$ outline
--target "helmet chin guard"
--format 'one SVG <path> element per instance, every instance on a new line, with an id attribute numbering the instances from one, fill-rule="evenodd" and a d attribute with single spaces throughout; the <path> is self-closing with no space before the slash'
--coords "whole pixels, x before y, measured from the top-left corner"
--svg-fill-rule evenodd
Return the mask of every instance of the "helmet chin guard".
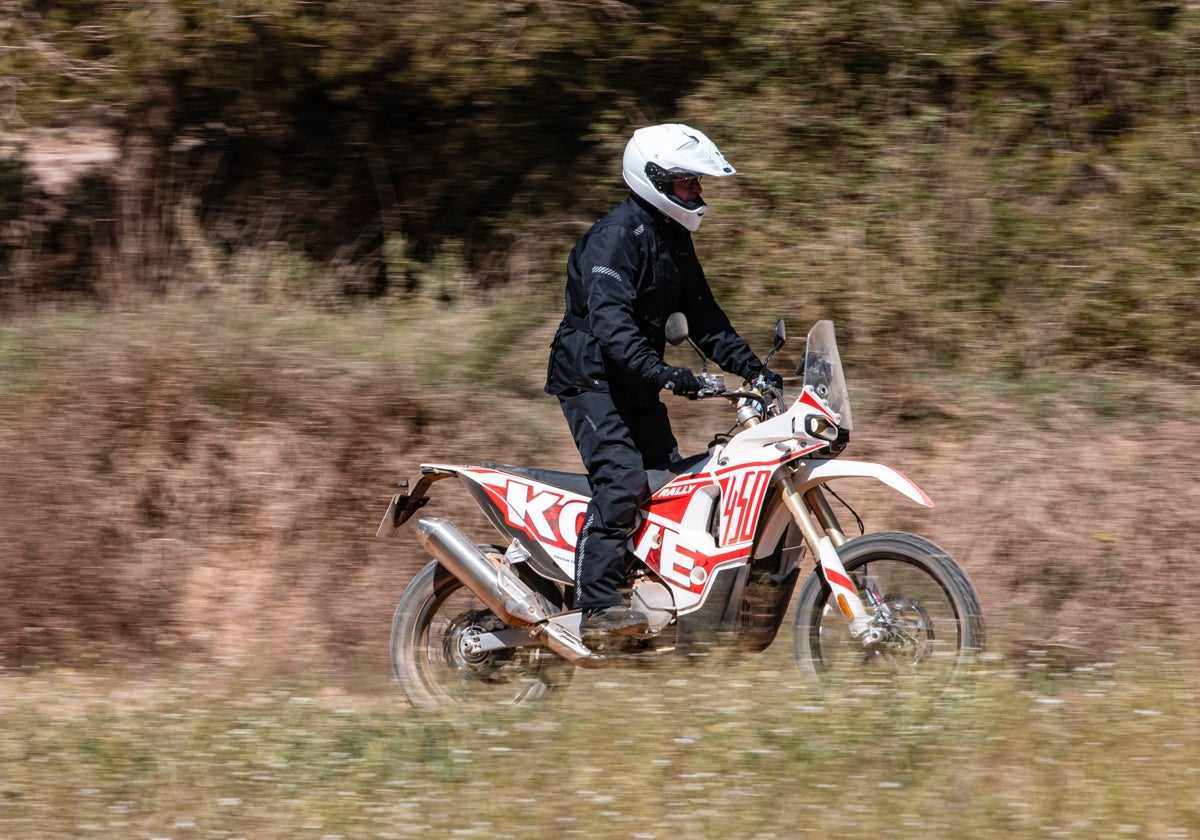
<path id="1" fill-rule="evenodd" d="M 674 195 L 671 182 L 674 178 L 697 176 L 726 177 L 735 174 L 734 168 L 728 163 L 715 144 L 702 133 L 683 124 L 671 123 L 637 129 L 627 144 L 623 161 L 623 177 L 632 191 L 691 232 L 699 229 L 707 206 L 701 198 L 684 202 Z"/>

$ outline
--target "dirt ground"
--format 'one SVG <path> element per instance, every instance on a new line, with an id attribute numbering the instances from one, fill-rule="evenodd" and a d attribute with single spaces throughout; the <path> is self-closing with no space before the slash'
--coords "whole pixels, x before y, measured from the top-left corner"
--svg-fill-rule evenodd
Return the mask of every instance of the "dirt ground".
<path id="1" fill-rule="evenodd" d="M 42 359 L 48 383 L 8 401 L 0 414 L 0 558 L 0 663 L 99 662 L 202 656 L 286 671 L 334 661 L 386 674 L 391 614 L 407 580 L 427 560 L 411 531 L 385 541 L 373 536 L 396 480 L 415 476 L 419 463 L 495 460 L 573 470 L 580 464 L 554 401 L 537 394 L 451 403 L 397 398 L 412 390 L 410 375 L 348 364 L 330 365 L 261 348 L 230 350 L 248 366 L 235 373 L 193 351 L 162 351 L 153 359 L 133 340 L 93 355 L 90 368 L 61 370 Z M 904 529 L 932 538 L 960 560 L 982 596 L 992 650 L 1002 656 L 1052 655 L 1101 662 L 1143 645 L 1185 644 L 1200 636 L 1200 620 L 1185 594 L 1200 587 L 1190 536 L 1200 504 L 1200 444 L 1194 388 L 1164 385 L 1148 418 L 1128 409 L 1110 414 L 1057 397 L 1035 407 L 1006 398 L 943 401 L 935 382 L 918 401 L 909 390 L 878 394 L 856 406 L 856 437 L 843 457 L 884 461 L 920 483 L 937 506 L 924 510 L 881 486 L 851 481 L 838 488 L 873 530 Z M 675 402 L 670 406 L 683 451 L 696 451 L 730 423 L 724 404 Z M 497 537 L 452 480 L 436 486 L 428 512 L 452 519 L 481 542 Z"/>

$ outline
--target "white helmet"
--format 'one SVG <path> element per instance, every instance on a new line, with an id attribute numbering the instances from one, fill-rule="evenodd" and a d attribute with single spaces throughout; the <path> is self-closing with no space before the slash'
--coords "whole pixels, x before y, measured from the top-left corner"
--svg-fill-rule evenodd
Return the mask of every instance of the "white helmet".
<path id="1" fill-rule="evenodd" d="M 700 176 L 725 177 L 735 173 L 715 144 L 702 133 L 682 124 L 663 124 L 637 129 L 627 144 L 623 161 L 623 177 L 633 192 L 692 232 L 699 228 L 707 205 L 701 198 L 685 202 L 676 197 L 671 183 L 672 179 Z"/>

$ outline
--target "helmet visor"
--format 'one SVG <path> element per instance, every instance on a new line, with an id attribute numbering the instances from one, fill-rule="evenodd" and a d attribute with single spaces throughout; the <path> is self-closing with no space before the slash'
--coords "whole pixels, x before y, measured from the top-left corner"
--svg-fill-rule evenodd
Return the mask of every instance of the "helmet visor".
<path id="1" fill-rule="evenodd" d="M 648 178 L 657 189 L 666 194 L 670 194 L 673 182 L 682 181 L 688 186 L 699 185 L 702 175 L 693 171 L 676 167 L 669 169 L 665 169 L 652 162 L 646 164 L 645 170 Z"/>
<path id="2" fill-rule="evenodd" d="M 695 187 L 700 185 L 702 175 L 684 170 L 677 169 L 673 169 L 668 171 L 669 178 L 673 183 L 680 184 L 687 188 Z"/>

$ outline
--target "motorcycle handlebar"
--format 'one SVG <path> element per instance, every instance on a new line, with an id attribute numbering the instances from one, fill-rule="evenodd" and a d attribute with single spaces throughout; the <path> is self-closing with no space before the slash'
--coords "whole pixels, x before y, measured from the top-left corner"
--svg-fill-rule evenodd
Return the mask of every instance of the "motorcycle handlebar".
<path id="1" fill-rule="evenodd" d="M 724 379 L 719 375 L 700 375 L 702 386 L 694 398 L 699 399 L 718 397 L 723 397 L 734 403 L 744 399 L 756 402 L 764 413 L 768 412 L 773 401 L 773 397 L 769 395 L 750 390 L 726 391 L 724 384 Z"/>
<path id="2" fill-rule="evenodd" d="M 733 392 L 725 392 L 720 395 L 732 401 L 737 401 L 743 399 L 751 400 L 759 403 L 763 410 L 766 410 L 770 404 L 769 398 L 765 395 L 751 391 L 737 391 Z"/>
<path id="3" fill-rule="evenodd" d="M 758 403 L 763 411 L 767 411 L 772 401 L 770 396 L 751 391 L 726 391 L 723 387 L 717 388 L 704 387 L 697 394 L 698 399 L 717 397 L 723 397 L 731 402 L 735 402 L 745 399 Z"/>

